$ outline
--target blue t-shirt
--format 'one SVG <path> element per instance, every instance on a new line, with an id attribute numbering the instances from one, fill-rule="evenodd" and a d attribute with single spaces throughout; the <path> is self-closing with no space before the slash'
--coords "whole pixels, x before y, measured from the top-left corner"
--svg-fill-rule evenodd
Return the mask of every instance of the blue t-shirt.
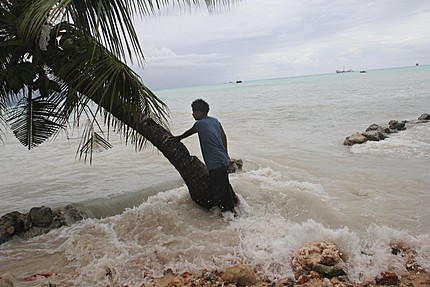
<path id="1" fill-rule="evenodd" d="M 195 122 L 194 126 L 198 133 L 202 153 L 206 166 L 210 170 L 219 168 L 223 166 L 227 166 L 228 164 L 229 157 L 225 147 L 224 147 L 221 129 L 221 124 L 216 118 L 210 117 L 204 118 Z"/>

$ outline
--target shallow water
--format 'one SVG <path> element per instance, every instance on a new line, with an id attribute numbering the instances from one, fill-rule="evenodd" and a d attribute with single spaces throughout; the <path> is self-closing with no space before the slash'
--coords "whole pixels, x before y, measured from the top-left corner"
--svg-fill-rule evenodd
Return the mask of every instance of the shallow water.
<path id="1" fill-rule="evenodd" d="M 230 175 L 232 185 L 241 198 L 240 215 L 234 220 L 216 210 L 206 211 L 193 203 L 179 175 L 163 156 L 154 149 L 138 152 L 114 138 L 114 148 L 96 155 L 92 165 L 84 164 L 74 157 L 79 140 L 75 134 L 69 142 L 65 137 L 39 147 L 29 152 L 9 135 L 0 150 L 2 160 L 0 164 L 2 200 L 0 206 L 1 214 L 14 210 L 27 212 L 30 207 L 43 205 L 54 207 L 72 203 L 88 212 L 92 218 L 27 241 L 13 240 L 0 246 L 0 275 L 12 277 L 17 286 L 32 286 L 47 281 L 78 286 L 102 286 L 120 284 L 138 286 L 150 276 L 160 276 L 169 267 L 175 272 L 221 269 L 236 263 L 248 263 L 260 274 L 275 278 L 291 275 L 291 254 L 308 241 L 334 241 L 347 256 L 348 274 L 354 280 L 373 278 L 383 270 L 402 272 L 405 259 L 391 253 L 390 244 L 402 243 L 417 251 L 417 262 L 429 271 L 430 265 L 430 192 L 430 123 L 411 126 L 383 141 L 349 147 L 343 146 L 344 138 L 356 132 L 362 132 L 371 124 L 387 125 L 389 120 L 414 120 L 423 113 L 430 113 L 430 66 L 416 67 L 369 71 L 365 74 L 355 73 L 320 75 L 158 91 L 157 95 L 168 104 L 172 115 L 171 126 L 173 134 L 181 133 L 193 124 L 190 103 L 197 98 L 204 98 L 211 106 L 210 114 L 220 119 L 228 136 L 230 157 L 244 160 L 244 171 Z M 28 282 L 17 280 L 35 273 L 56 273 L 54 277 Z M 197 139 L 196 135 L 183 141 L 192 153 L 201 157 Z M 107 269 L 112 271 L 112 281 L 106 275 Z"/>

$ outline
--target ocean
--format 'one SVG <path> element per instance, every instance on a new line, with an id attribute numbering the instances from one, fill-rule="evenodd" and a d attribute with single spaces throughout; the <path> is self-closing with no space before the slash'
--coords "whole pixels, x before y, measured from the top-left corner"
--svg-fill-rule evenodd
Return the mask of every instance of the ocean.
<path id="1" fill-rule="evenodd" d="M 70 203 L 87 213 L 90 218 L 28 240 L 16 238 L 0 246 L 0 276 L 11 278 L 16 286 L 38 286 L 42 283 L 51 282 L 63 286 L 138 286 L 170 269 L 175 273 L 220 270 L 242 262 L 253 267 L 259 275 L 275 280 L 293 275 L 291 264 L 292 253 L 308 242 L 330 241 L 338 245 L 346 259 L 347 274 L 352 281 L 371 280 L 383 271 L 404 272 L 406 259 L 391 252 L 391 245 L 399 244 L 415 251 L 417 264 L 430 272 L 430 122 L 412 125 L 382 141 L 350 146 L 343 146 L 344 137 L 363 131 L 372 124 L 387 126 L 390 120 L 414 120 L 424 113 L 430 113 L 430 65 L 356 72 L 284 78 L 155 91 L 168 106 L 171 114 L 170 127 L 173 134 L 178 135 L 193 125 L 190 103 L 201 97 L 210 104 L 210 114 L 221 121 L 228 138 L 230 157 L 244 161 L 243 171 L 229 175 L 231 183 L 241 200 L 236 219 L 215 209 L 206 210 L 193 203 L 178 172 L 153 146 L 137 152 L 120 137 L 112 135 L 113 148 L 95 155 L 92 166 L 75 157 L 80 135 L 74 130 L 28 152 L 10 133 L 3 134 L 4 142 L 0 147 L 0 216 L 12 211 L 28 212 L 34 206 L 60 207 Z M 182 141 L 190 151 L 201 159 L 198 137 L 194 135 Z M 22 279 L 35 274 L 56 274 L 51 277 L 36 276 L 38 280 L 29 282 Z"/>

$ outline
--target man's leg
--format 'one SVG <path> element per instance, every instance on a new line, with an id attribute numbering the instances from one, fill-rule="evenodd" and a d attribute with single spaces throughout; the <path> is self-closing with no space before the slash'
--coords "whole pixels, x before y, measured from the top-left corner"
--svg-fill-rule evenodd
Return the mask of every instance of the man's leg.
<path id="1" fill-rule="evenodd" d="M 217 169 L 209 170 L 210 182 L 214 195 L 214 204 L 220 207 L 221 211 L 234 211 L 235 200 L 236 196 L 229 182 L 228 175 L 226 167 L 222 167 Z"/>
<path id="2" fill-rule="evenodd" d="M 234 205 L 235 205 L 239 204 L 239 200 L 240 201 L 238 196 L 237 195 L 234 191 L 230 183 L 230 188 L 232 195 L 234 203 Z"/>

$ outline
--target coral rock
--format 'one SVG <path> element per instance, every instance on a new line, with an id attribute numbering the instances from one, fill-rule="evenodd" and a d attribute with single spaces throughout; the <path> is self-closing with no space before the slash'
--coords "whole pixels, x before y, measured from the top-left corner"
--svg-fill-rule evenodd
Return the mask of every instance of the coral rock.
<path id="1" fill-rule="evenodd" d="M 345 274 L 343 270 L 344 263 L 341 257 L 342 254 L 335 244 L 327 242 L 320 242 L 318 243 L 308 243 L 294 253 L 293 256 L 292 265 L 295 276 L 297 278 L 304 274 L 309 274 L 313 271 L 318 273 L 323 277 L 327 277 L 329 278 Z"/>
<path id="2" fill-rule="evenodd" d="M 222 276 L 221 275 L 222 280 L 226 281 L 226 282 L 238 285 L 251 285 L 256 283 L 257 281 L 257 277 L 255 273 L 252 269 L 252 268 L 246 265 L 242 264 L 238 265 L 237 265 L 227 268 Z"/>
<path id="3" fill-rule="evenodd" d="M 377 279 L 376 277 L 376 281 L 378 284 L 387 285 L 397 285 L 399 281 L 399 279 L 397 275 L 395 273 L 391 272 L 383 272 Z"/>

